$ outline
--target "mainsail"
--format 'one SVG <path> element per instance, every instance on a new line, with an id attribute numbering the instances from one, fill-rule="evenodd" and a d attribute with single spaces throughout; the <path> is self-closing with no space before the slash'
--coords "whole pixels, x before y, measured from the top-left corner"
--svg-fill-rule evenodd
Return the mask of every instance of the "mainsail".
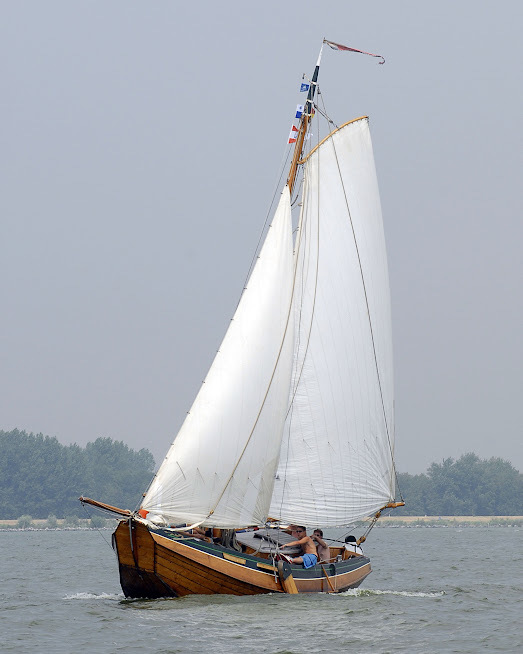
<path id="1" fill-rule="evenodd" d="M 336 130 L 308 155 L 304 170 L 301 216 L 293 255 L 289 187 L 283 191 L 275 217 L 235 315 L 200 392 L 143 501 L 142 509 L 163 515 L 169 522 L 234 527 L 263 523 L 268 516 L 288 522 L 326 527 L 344 525 L 372 514 L 394 498 L 393 446 L 394 441 L 392 346 L 388 272 L 378 187 L 367 118 L 358 119 Z"/>
<path id="2" fill-rule="evenodd" d="M 303 202 L 296 247 L 296 276 L 294 300 L 295 346 L 289 410 L 282 442 L 281 455 L 270 513 L 272 517 L 307 525 L 338 526 L 368 516 L 393 499 L 393 373 L 389 286 L 385 245 L 377 180 L 367 118 L 362 118 L 347 124 L 329 135 L 308 157 L 304 172 Z"/>
<path id="3" fill-rule="evenodd" d="M 288 393 L 292 368 L 293 322 L 290 312 L 293 280 L 293 254 L 289 190 L 285 188 L 264 244 L 228 330 L 198 395 L 144 499 L 142 508 L 175 523 L 199 523 L 227 527 L 264 523 L 268 515 L 287 407 Z"/>

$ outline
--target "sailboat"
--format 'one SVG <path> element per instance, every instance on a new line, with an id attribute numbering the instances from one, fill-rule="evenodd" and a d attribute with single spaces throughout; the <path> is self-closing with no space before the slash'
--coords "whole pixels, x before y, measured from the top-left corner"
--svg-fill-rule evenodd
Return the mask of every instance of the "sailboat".
<path id="1" fill-rule="evenodd" d="M 199 594 L 236 594 L 338 592 L 359 586 L 371 570 L 370 561 L 360 547 L 383 510 L 403 505 L 395 496 L 393 372 L 389 282 L 379 193 L 367 116 L 353 119 L 337 127 L 329 118 L 327 135 L 313 145 L 311 122 L 327 112 L 319 104 L 318 76 L 324 44 L 336 50 L 360 51 L 324 39 L 312 78 L 303 82 L 308 100 L 299 106 L 289 139 L 292 158 L 273 218 L 225 337 L 191 408 L 136 511 L 124 510 L 82 496 L 81 501 L 110 511 L 121 517 L 112 540 L 118 559 L 121 586 L 126 597 L 162 598 Z M 327 555 L 308 568 L 292 559 L 301 550 L 292 534 L 293 526 L 343 528 L 368 519 L 365 533 L 353 545 L 333 541 Z M 299 208 L 299 217 L 293 230 L 293 207 Z"/>

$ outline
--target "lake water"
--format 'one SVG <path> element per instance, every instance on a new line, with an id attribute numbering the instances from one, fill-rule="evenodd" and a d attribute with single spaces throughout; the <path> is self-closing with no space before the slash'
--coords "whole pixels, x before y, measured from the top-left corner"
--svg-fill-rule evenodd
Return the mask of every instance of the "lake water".
<path id="1" fill-rule="evenodd" d="M 332 652 L 383 653 L 394 652 L 425 653 L 448 652 L 462 653 L 523 651 L 522 634 L 523 612 L 522 589 L 523 530 L 519 528 L 374 528 L 364 550 L 372 559 L 373 571 L 361 588 L 338 595 L 232 597 L 228 596 L 200 596 L 163 600 L 124 600 L 119 586 L 116 559 L 110 547 L 110 532 L 88 531 L 0 531 L 0 648 L 1 652 L 32 653 L 193 653 L 277 653 Z"/>

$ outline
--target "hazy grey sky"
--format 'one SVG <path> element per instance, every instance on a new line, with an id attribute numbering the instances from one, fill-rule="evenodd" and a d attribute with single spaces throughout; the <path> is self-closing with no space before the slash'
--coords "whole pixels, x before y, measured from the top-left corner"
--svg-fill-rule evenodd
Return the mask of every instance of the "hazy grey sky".
<path id="1" fill-rule="evenodd" d="M 0 57 L 2 64 L 0 218 L 1 257 L 0 384 L 0 429 L 20 428 L 83 444 L 102 435 L 124 441 L 134 448 L 148 447 L 161 460 L 204 378 L 236 304 L 274 189 L 296 103 L 301 73 L 311 74 L 323 37 L 386 56 L 385 67 L 362 55 L 327 51 L 319 80 L 333 118 L 339 124 L 364 113 L 370 116 L 389 254 L 395 352 L 397 460 L 399 471 L 420 472 L 432 461 L 474 450 L 480 457 L 501 456 L 523 469 L 522 426 L 522 163 L 522 2 L 354 2 L 350 0 L 291 3 L 206 2 L 50 1 L 1 2 Z"/>

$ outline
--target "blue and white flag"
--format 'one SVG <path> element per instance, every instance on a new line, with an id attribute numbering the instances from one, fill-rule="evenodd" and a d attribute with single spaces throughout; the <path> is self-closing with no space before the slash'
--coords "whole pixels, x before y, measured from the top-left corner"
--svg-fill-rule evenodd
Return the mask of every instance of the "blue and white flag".
<path id="1" fill-rule="evenodd" d="M 296 118 L 301 118 L 302 114 L 304 110 L 304 105 L 300 104 L 298 104 L 296 110 Z"/>
<path id="2" fill-rule="evenodd" d="M 301 83 L 300 92 L 305 92 L 309 90 L 310 86 L 308 83 Z"/>

